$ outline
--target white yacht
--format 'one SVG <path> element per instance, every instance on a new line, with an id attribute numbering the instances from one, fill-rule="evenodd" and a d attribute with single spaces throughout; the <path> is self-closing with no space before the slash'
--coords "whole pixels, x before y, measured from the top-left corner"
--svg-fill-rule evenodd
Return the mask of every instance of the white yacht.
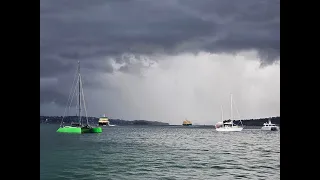
<path id="1" fill-rule="evenodd" d="M 242 131 L 243 129 L 243 125 L 239 126 L 235 124 L 234 125 L 233 118 L 233 106 L 232 106 L 233 104 L 232 93 L 230 97 L 231 99 L 231 119 L 229 120 L 223 120 L 223 109 L 221 105 L 221 115 L 222 121 L 219 122 L 215 125 L 216 131 Z M 240 119 L 240 121 L 242 125 L 242 121 Z"/>
<path id="2" fill-rule="evenodd" d="M 279 129 L 279 128 L 276 124 L 272 124 L 270 118 L 267 123 L 264 123 L 262 128 L 261 129 L 261 130 L 272 131 L 278 131 Z"/>

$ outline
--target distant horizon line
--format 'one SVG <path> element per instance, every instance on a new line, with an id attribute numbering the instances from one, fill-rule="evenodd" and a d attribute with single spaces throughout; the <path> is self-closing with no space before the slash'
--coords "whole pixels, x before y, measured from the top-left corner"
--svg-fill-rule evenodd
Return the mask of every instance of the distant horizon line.
<path id="1" fill-rule="evenodd" d="M 253 118 L 248 118 L 236 119 L 232 119 L 235 120 L 247 120 L 258 119 L 262 119 L 273 118 L 280 117 L 280 115 L 278 116 L 271 116 L 267 117 Z M 52 117 L 77 117 L 77 115 L 68 116 L 54 115 L 40 115 L 41 118 L 41 116 Z M 129 119 L 117 118 L 113 118 L 106 116 L 107 117 L 111 119 L 127 120 Z M 86 116 L 88 117 L 99 118 L 104 116 L 98 116 L 100 117 L 94 116 Z M 134 120 L 144 120 L 151 121 L 151 120 L 143 119 L 131 119 Z M 226 118 L 226 120 L 230 119 L 231 118 Z M 152 120 L 153 121 L 160 121 L 158 120 Z M 83 115 L 82 117 L 84 117 Z"/>

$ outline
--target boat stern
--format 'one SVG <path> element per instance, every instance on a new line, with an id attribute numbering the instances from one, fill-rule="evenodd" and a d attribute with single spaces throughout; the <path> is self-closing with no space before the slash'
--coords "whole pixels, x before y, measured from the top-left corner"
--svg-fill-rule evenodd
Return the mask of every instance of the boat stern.
<path id="1" fill-rule="evenodd" d="M 102 128 L 100 127 L 82 127 L 81 129 L 81 133 L 102 133 Z"/>

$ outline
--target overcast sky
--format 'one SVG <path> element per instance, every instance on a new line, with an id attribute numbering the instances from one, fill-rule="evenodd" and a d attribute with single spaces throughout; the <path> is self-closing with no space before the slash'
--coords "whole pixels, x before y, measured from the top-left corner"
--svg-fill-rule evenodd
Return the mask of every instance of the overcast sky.
<path id="1" fill-rule="evenodd" d="M 234 100 L 240 116 L 234 108 L 234 117 L 247 118 L 256 118 L 280 115 L 280 0 L 272 0 L 132 0 L 40 0 L 40 115 L 63 115 L 77 67 L 77 61 L 81 61 L 81 68 L 84 84 L 84 90 L 88 114 L 92 116 L 100 116 L 105 114 L 113 118 L 158 120 L 172 124 L 181 124 L 185 117 L 197 124 L 214 124 L 221 119 L 220 105 L 223 106 L 225 119 L 230 117 L 230 93 L 234 94 Z M 71 115 L 75 115 L 76 111 L 71 111 Z"/>

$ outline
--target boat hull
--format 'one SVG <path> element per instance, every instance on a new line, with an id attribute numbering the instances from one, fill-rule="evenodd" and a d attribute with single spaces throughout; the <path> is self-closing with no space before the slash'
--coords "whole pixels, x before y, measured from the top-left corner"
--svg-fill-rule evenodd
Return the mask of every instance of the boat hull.
<path id="1" fill-rule="evenodd" d="M 261 130 L 266 131 L 278 131 L 279 129 L 279 127 L 275 126 L 271 126 L 267 127 L 262 127 Z"/>
<path id="2" fill-rule="evenodd" d="M 88 127 L 83 127 L 82 129 L 81 127 L 82 133 L 102 133 L 102 128 L 100 127 L 94 127 L 86 128 Z"/>
<path id="3" fill-rule="evenodd" d="M 221 128 L 216 128 L 216 131 L 226 132 L 230 132 L 234 131 L 234 132 L 238 131 L 242 131 L 243 129 L 243 127 L 219 127 Z"/>
<path id="4" fill-rule="evenodd" d="M 81 127 L 63 126 L 65 127 L 60 127 L 57 131 L 57 132 L 62 133 L 68 133 L 81 134 L 82 130 L 81 132 Z"/>
<path id="5" fill-rule="evenodd" d="M 101 126 L 108 126 L 110 124 L 108 123 L 103 123 L 99 122 L 98 125 Z"/>
<path id="6" fill-rule="evenodd" d="M 63 126 L 65 127 L 60 127 L 57 131 L 57 132 L 62 133 L 70 133 L 74 134 L 91 133 L 102 133 L 102 128 L 100 127 L 77 127 L 67 126 Z"/>

